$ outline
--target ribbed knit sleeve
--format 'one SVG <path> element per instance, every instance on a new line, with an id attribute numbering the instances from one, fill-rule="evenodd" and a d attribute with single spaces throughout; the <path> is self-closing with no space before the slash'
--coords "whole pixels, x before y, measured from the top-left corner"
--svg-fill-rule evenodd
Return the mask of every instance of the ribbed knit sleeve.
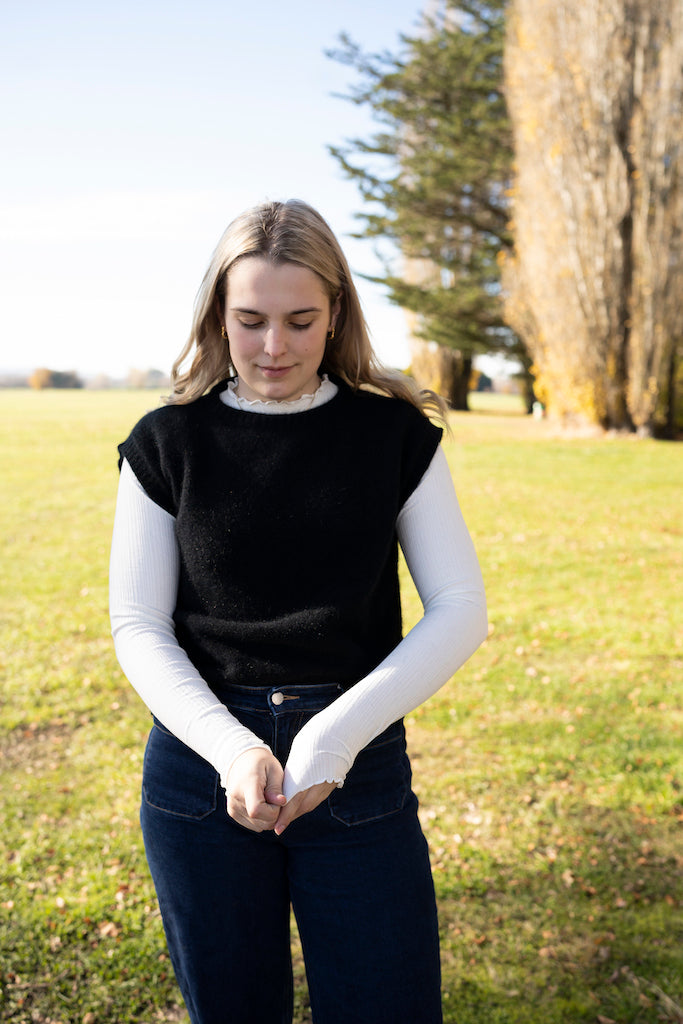
<path id="1" fill-rule="evenodd" d="M 394 721 L 408 713 L 434 693 L 478 647 L 488 632 L 483 583 L 474 549 L 459 508 L 444 453 L 439 449 L 398 519 L 399 537 L 424 607 L 424 617 L 377 668 L 306 725 L 295 740 L 285 772 L 285 795 L 289 798 L 312 785 L 327 780 L 342 784 L 359 750 Z M 111 618 L 117 654 L 126 675 L 154 715 L 170 730 L 215 767 L 224 785 L 233 760 L 249 748 L 266 746 L 231 715 L 198 673 L 176 640 L 172 620 L 178 578 L 178 555 L 173 519 L 145 493 L 127 464 L 123 464 L 112 548 L 110 587 Z"/>
<path id="2" fill-rule="evenodd" d="M 474 547 L 462 515 L 443 450 L 438 449 L 426 473 L 399 515 L 398 534 L 409 570 L 424 606 L 424 616 L 387 657 L 362 680 L 308 722 L 295 738 L 285 772 L 284 792 L 287 798 L 322 781 L 342 782 L 360 750 L 393 723 L 427 700 L 465 663 L 487 636 L 488 624 L 484 586 Z"/>
<path id="3" fill-rule="evenodd" d="M 212 764 L 220 774 L 223 787 L 233 761 L 243 752 L 254 747 L 269 749 L 264 743 L 239 723 L 211 691 L 177 641 L 173 621 L 177 590 L 179 557 L 173 518 L 149 497 L 136 478 L 129 464 L 124 462 L 121 473 L 111 553 L 110 576 L 110 614 L 116 654 L 126 676 L 155 717 L 181 740 Z"/>
<path id="4" fill-rule="evenodd" d="M 342 784 L 360 749 L 437 690 L 478 647 L 487 631 L 484 589 L 474 549 L 458 505 L 445 457 L 439 446 L 441 431 L 406 402 L 348 388 L 337 380 L 335 397 L 315 409 L 286 416 L 260 414 L 227 407 L 220 399 L 222 384 L 194 403 L 155 410 L 140 421 L 119 450 L 123 463 L 111 558 L 111 615 L 117 655 L 129 679 L 160 722 L 215 767 L 224 783 L 233 760 L 244 750 L 265 745 L 234 719 L 225 706 L 230 685 L 339 684 L 346 692 L 305 726 L 295 739 L 285 773 L 285 794 L 288 798 L 324 779 Z M 424 606 L 424 618 L 402 639 L 397 562 L 397 536 Z M 277 558 L 261 541 L 277 525 Z"/>

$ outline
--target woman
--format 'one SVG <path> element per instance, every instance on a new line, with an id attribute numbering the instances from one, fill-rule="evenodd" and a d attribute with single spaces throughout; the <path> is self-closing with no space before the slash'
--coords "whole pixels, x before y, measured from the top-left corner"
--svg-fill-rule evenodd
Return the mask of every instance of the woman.
<path id="1" fill-rule="evenodd" d="M 199 292 L 190 340 L 173 369 L 174 392 L 166 406 L 143 417 L 121 448 L 121 477 L 111 561 L 111 614 L 117 654 L 125 673 L 155 716 L 145 755 L 141 817 L 145 844 L 174 967 L 193 1024 L 277 1024 L 292 1020 L 290 905 L 294 908 L 303 948 L 315 1024 L 437 1024 L 441 1019 L 437 915 L 428 857 L 412 792 L 402 717 L 436 691 L 484 640 L 487 624 L 482 578 L 439 443 L 442 432 L 426 416 L 439 402 L 376 364 L 346 260 L 327 223 L 306 203 L 266 203 L 236 218 L 220 241 Z M 423 619 L 402 639 L 397 564 L 397 537 L 425 608 Z"/>

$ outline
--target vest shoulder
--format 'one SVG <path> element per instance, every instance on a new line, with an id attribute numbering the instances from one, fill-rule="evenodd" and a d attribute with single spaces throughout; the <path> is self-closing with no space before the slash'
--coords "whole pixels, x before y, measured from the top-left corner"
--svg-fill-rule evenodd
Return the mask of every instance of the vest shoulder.
<path id="1" fill-rule="evenodd" d="M 404 399 L 362 389 L 353 392 L 353 397 L 357 407 L 365 412 L 369 419 L 373 417 L 380 421 L 384 421 L 394 428 L 400 426 L 407 430 L 423 431 L 427 433 L 438 431 L 440 436 L 441 430 L 415 406 Z"/>
<path id="2" fill-rule="evenodd" d="M 169 432 L 173 433 L 179 429 L 183 429 L 185 425 L 202 419 L 206 413 L 212 399 L 213 391 L 192 402 L 184 404 L 171 404 L 163 405 L 149 411 L 141 417 L 134 429 L 145 433 L 162 434 Z"/>

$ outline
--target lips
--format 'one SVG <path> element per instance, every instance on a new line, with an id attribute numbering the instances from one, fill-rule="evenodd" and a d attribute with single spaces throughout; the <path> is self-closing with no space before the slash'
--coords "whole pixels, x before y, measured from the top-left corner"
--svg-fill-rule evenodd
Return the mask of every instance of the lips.
<path id="1" fill-rule="evenodd" d="M 293 367 L 289 366 L 279 367 L 267 367 L 261 366 L 259 368 L 261 372 L 266 378 L 276 380 L 286 375 Z"/>

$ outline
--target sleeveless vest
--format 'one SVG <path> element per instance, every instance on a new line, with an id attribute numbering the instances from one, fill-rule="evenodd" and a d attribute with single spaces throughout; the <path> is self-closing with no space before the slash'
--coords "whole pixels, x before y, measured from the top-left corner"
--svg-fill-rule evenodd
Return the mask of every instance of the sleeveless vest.
<path id="1" fill-rule="evenodd" d="M 441 431 L 407 402 L 352 389 L 336 378 L 339 393 L 325 405 L 300 413 L 269 415 L 233 409 L 219 400 L 226 381 L 192 404 L 166 406 L 145 415 L 119 449 L 150 498 L 174 517 L 180 556 L 180 578 L 174 619 L 178 641 L 215 694 L 231 684 L 255 685 L 338 683 L 347 688 L 368 673 L 397 645 L 402 635 L 397 563 L 396 518 L 426 470 L 441 439 Z"/>

